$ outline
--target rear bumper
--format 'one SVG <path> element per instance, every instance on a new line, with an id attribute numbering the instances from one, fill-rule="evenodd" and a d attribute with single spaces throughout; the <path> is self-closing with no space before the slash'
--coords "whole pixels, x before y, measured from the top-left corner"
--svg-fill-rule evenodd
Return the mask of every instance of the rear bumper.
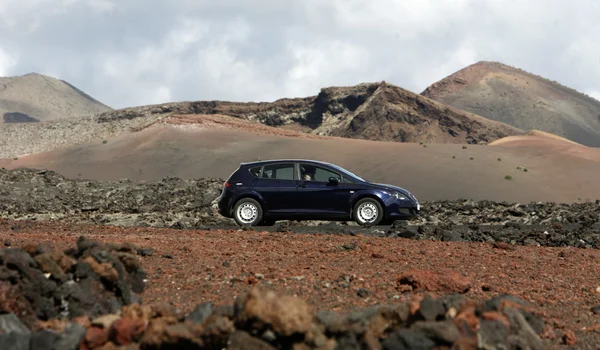
<path id="1" fill-rule="evenodd" d="M 226 218 L 230 218 L 232 217 L 231 212 L 232 208 L 229 206 L 229 202 L 230 202 L 229 198 L 226 198 L 221 195 L 217 200 L 217 210 L 220 215 L 226 217 Z"/>

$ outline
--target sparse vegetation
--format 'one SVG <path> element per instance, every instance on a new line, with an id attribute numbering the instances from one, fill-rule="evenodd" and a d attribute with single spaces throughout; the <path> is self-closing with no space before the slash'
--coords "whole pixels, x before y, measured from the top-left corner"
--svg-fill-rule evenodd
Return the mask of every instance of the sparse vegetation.
<path id="1" fill-rule="evenodd" d="M 465 145 L 461 147 L 463 148 L 461 149 L 467 149 L 467 146 Z"/>
<path id="2" fill-rule="evenodd" d="M 521 166 L 517 166 L 516 169 L 518 170 L 522 170 L 522 167 Z"/>
<path id="3" fill-rule="evenodd" d="M 19 158 L 18 157 L 14 157 L 13 160 L 18 160 Z"/>
<path id="4" fill-rule="evenodd" d="M 451 157 L 454 159 L 457 157 L 453 156 Z"/>
<path id="5" fill-rule="evenodd" d="M 105 144 L 107 143 L 107 140 L 103 140 L 102 143 Z"/>
<path id="6" fill-rule="evenodd" d="M 523 169 L 524 172 L 528 172 L 528 169 L 526 168 Z"/>
<path id="7" fill-rule="evenodd" d="M 512 180 L 512 176 L 511 175 L 507 175 L 503 178 L 505 178 L 505 180 Z"/>
<path id="8" fill-rule="evenodd" d="M 474 158 L 472 157 L 470 157 L 470 160 L 474 160 Z"/>
<path id="9" fill-rule="evenodd" d="M 497 158 L 498 162 L 499 161 L 503 160 L 501 158 Z"/>

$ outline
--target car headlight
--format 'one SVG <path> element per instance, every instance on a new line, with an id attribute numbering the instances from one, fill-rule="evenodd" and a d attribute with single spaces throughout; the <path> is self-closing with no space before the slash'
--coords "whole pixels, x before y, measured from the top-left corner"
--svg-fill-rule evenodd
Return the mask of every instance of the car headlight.
<path id="1" fill-rule="evenodd" d="M 393 191 L 392 196 L 400 200 L 405 200 L 407 199 L 406 196 L 398 192 L 394 192 Z"/>

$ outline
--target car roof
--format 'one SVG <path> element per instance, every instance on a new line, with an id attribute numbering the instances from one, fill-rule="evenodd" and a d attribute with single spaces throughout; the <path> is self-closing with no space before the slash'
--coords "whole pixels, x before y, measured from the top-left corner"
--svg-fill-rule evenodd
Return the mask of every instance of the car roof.
<path id="1" fill-rule="evenodd" d="M 327 162 L 315 160 L 305 159 L 272 159 L 268 160 L 263 160 L 251 162 L 244 162 L 239 165 L 243 166 L 262 165 L 275 163 L 292 162 L 303 162 L 323 165 L 330 166 L 334 165 L 332 164 Z"/>

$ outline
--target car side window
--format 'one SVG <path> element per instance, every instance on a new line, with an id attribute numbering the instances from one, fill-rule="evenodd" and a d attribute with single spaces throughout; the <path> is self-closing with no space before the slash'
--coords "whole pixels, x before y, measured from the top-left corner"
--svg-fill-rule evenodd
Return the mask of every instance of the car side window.
<path id="1" fill-rule="evenodd" d="M 264 166 L 262 173 L 262 178 L 276 179 L 281 180 L 294 180 L 294 171 L 295 167 L 293 163 L 288 164 L 275 164 Z"/>
<path id="2" fill-rule="evenodd" d="M 249 169 L 249 171 L 252 175 L 256 177 L 260 177 L 260 172 L 262 167 L 260 166 L 256 167 L 254 167 Z"/>
<path id="3" fill-rule="evenodd" d="M 343 175 L 341 183 L 342 182 L 343 183 L 348 183 L 353 184 L 357 182 L 354 181 L 350 178 L 346 176 L 344 176 Z"/>
<path id="4" fill-rule="evenodd" d="M 328 182 L 330 177 L 335 177 L 341 180 L 341 176 L 337 173 L 332 171 L 318 166 L 306 165 L 302 164 L 300 169 L 301 171 L 301 178 L 304 180 L 309 181 Z"/>

